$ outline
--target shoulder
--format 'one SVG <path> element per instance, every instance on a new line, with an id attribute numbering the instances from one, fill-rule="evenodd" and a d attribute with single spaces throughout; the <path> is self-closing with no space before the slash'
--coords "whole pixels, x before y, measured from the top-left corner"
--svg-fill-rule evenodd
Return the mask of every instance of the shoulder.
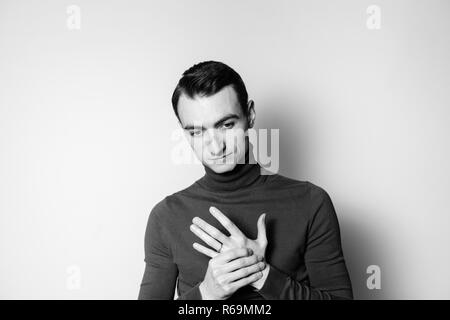
<path id="1" fill-rule="evenodd" d="M 269 178 L 271 188 L 280 190 L 298 200 L 307 210 L 309 219 L 313 219 L 317 214 L 324 215 L 323 212 L 326 214 L 334 214 L 334 207 L 330 195 L 324 188 L 313 182 L 306 180 L 295 179 L 279 174 L 275 174 Z"/>
<path id="2" fill-rule="evenodd" d="M 329 196 L 325 189 L 310 181 L 291 178 L 278 173 L 273 175 L 268 179 L 272 185 L 278 189 L 293 189 L 299 192 L 310 200 L 314 202 L 321 202 Z"/>
<path id="3" fill-rule="evenodd" d="M 163 224 L 167 220 L 174 211 L 174 207 L 175 208 L 187 200 L 185 199 L 191 197 L 196 193 L 195 189 L 198 188 L 195 183 L 183 189 L 173 193 L 166 196 L 161 200 L 155 204 L 151 210 L 150 215 L 151 216 L 153 215 L 155 220 L 161 221 Z"/>
<path id="4" fill-rule="evenodd" d="M 338 228 L 337 216 L 334 205 L 328 192 L 324 188 L 313 183 L 309 182 L 309 193 L 310 207 L 309 216 L 310 224 L 320 224 L 324 227 L 325 226 L 333 226 L 336 228 Z"/>
<path id="5" fill-rule="evenodd" d="M 312 182 L 308 182 L 309 186 L 310 197 L 311 201 L 318 204 L 319 205 L 323 204 L 326 201 L 331 201 L 331 199 L 328 193 L 324 188 L 313 183 Z"/>

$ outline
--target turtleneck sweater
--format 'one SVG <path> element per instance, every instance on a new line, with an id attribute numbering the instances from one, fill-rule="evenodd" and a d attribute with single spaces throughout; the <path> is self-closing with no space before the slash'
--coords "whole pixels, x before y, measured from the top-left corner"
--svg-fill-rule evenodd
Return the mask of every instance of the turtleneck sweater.
<path id="1" fill-rule="evenodd" d="M 272 300 L 353 299 L 351 283 L 343 255 L 338 219 L 330 197 L 324 189 L 308 181 L 295 180 L 279 174 L 271 174 L 254 160 L 250 143 L 245 156 L 245 162 L 236 164 L 233 170 L 223 173 L 217 173 L 205 165 L 205 175 L 188 187 L 166 197 L 154 206 L 150 213 L 145 233 L 145 269 L 140 288 L 138 299 L 173 299 L 176 287 L 178 299 L 195 300 L 202 299 L 199 287 L 204 278 L 210 258 L 194 249 L 191 244 L 197 242 L 207 246 L 204 242 L 189 230 L 193 217 L 198 216 L 225 234 L 229 235 L 225 228 L 209 213 L 209 207 L 214 206 L 231 219 L 248 238 L 255 239 L 257 235 L 257 220 L 262 213 L 266 213 L 266 230 L 268 242 L 265 259 L 270 267 L 269 272 L 262 288 L 258 290 L 249 285 L 238 290 L 228 299 L 233 300 Z"/>

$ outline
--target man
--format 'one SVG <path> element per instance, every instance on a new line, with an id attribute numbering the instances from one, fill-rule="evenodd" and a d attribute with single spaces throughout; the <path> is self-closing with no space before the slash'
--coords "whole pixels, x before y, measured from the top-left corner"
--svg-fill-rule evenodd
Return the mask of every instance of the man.
<path id="1" fill-rule="evenodd" d="M 248 138 L 248 130 L 254 126 L 255 117 L 254 102 L 249 100 L 245 86 L 240 76 L 231 67 L 219 62 L 207 61 L 195 65 L 184 72 L 172 96 L 173 108 L 194 152 L 205 168 L 205 175 L 185 189 L 168 196 L 154 206 L 150 214 L 145 235 L 145 259 L 146 265 L 138 299 L 173 299 L 175 288 L 179 299 L 352 299 L 353 293 L 341 246 L 339 225 L 331 199 L 325 190 L 309 182 L 294 180 L 278 174 L 262 174 L 260 164 L 253 159 L 252 145 Z"/>

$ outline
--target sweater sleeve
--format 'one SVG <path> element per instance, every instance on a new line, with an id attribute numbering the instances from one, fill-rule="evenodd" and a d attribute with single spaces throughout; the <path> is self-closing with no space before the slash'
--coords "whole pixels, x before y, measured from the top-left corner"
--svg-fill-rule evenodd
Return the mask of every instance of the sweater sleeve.
<path id="1" fill-rule="evenodd" d="M 145 253 L 145 269 L 138 296 L 138 300 L 173 300 L 178 274 L 178 269 L 176 265 L 173 261 L 173 257 L 165 235 L 166 231 L 165 227 L 160 222 L 156 213 L 157 207 L 155 207 L 150 214 L 145 233 L 144 249 Z M 202 298 L 199 288 L 200 283 L 176 298 L 180 300 L 201 300 Z"/>
<path id="2" fill-rule="evenodd" d="M 164 234 L 165 230 L 161 226 L 157 216 L 155 206 L 150 214 L 145 233 L 144 249 L 145 253 L 145 268 L 143 278 L 140 287 L 138 298 L 140 300 L 148 300 L 152 299 L 165 300 L 173 299 L 174 295 L 178 270 L 176 265 L 173 261 L 171 252 L 165 240 Z"/>
<path id="3" fill-rule="evenodd" d="M 200 283 L 199 283 L 186 292 L 179 296 L 178 296 L 177 300 L 202 300 L 200 289 L 199 290 Z"/>
<path id="4" fill-rule="evenodd" d="M 310 218 L 308 226 L 308 236 L 304 258 L 306 267 L 308 274 L 308 279 L 302 282 L 295 279 L 289 275 L 270 265 L 269 273 L 263 286 L 258 292 L 266 299 L 271 300 L 320 300 L 343 299 L 353 299 L 353 295 L 351 283 L 346 266 L 341 245 L 340 231 L 338 221 L 334 207 L 330 198 L 326 191 L 318 187 L 312 191 L 313 202 L 319 204 Z"/>

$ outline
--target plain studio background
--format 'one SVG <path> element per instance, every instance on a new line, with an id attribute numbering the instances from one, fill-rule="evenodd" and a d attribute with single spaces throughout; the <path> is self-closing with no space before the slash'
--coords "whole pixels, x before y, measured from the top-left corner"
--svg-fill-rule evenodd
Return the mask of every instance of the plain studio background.
<path id="1" fill-rule="evenodd" d="M 170 103 L 171 94 L 182 72 L 195 63 L 210 59 L 226 62 L 240 73 L 256 106 L 256 128 L 280 128 L 280 174 L 320 185 L 330 194 L 340 221 L 343 245 L 356 299 L 411 299 L 450 298 L 449 201 L 450 179 L 450 90 L 449 1 L 210 1 L 0 1 L 0 298 L 136 299 L 144 268 L 144 233 L 150 209 L 162 198 L 187 186 L 204 174 L 202 165 L 175 165 L 170 156 L 176 143 L 170 138 L 178 125 Z M 381 289 L 369 290 L 366 284 L 370 264 L 381 268 Z M 80 29 L 69 29 L 67 8 L 75 4 L 81 11 Z M 381 29 L 370 29 L 368 7 L 374 4 L 380 8 Z"/>

